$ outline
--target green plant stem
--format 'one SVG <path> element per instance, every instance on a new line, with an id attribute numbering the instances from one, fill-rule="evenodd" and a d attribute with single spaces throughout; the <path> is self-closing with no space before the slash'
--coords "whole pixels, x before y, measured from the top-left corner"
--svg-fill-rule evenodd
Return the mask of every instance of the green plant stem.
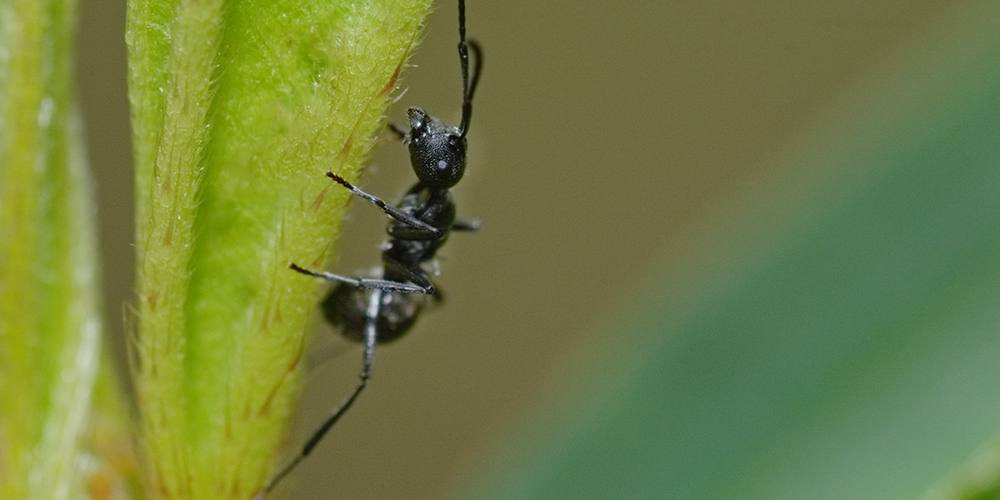
<path id="1" fill-rule="evenodd" d="M 269 2 L 180 0 L 172 3 L 132 0 L 128 5 L 129 82 L 136 162 L 138 310 L 137 389 L 148 495 L 152 498 L 250 498 L 266 479 L 294 400 L 309 320 L 323 284 L 288 270 L 289 262 L 317 268 L 326 265 L 348 196 L 322 175 L 328 168 L 354 180 L 376 140 L 389 98 L 430 5 L 428 0 L 353 2 Z"/>
<path id="2" fill-rule="evenodd" d="M 99 271 L 97 263 L 93 190 L 87 169 L 78 109 L 72 91 L 72 44 L 76 1 L 7 0 L 0 3 L 0 100 L 0 498 L 48 499 L 79 498 L 87 495 L 86 436 L 92 409 L 92 396 L 100 365 L 101 335 Z"/>

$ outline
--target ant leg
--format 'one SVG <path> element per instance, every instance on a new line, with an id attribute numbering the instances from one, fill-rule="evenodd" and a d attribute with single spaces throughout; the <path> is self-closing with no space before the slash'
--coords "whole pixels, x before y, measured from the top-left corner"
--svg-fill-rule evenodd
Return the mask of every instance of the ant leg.
<path id="1" fill-rule="evenodd" d="M 440 238 L 444 235 L 442 231 L 387 203 L 383 200 L 373 195 L 367 193 L 361 190 L 338 175 L 328 171 L 326 175 L 349 190 L 354 194 L 367 200 L 376 206 L 393 219 L 408 225 L 426 234 L 432 239 Z"/>
<path id="2" fill-rule="evenodd" d="M 359 375 L 359 382 L 351 393 L 333 410 L 328 418 L 317 428 L 295 456 L 288 461 L 265 485 L 254 497 L 254 500 L 261 500 L 290 472 L 305 458 L 306 458 L 327 433 L 348 410 L 366 386 L 371 376 L 377 339 L 377 321 L 380 311 L 383 292 L 379 290 L 374 290 L 371 295 L 366 316 L 362 365 Z"/>
<path id="3" fill-rule="evenodd" d="M 451 229 L 457 231 L 471 232 L 476 231 L 480 228 L 481 224 L 480 219 L 467 219 L 459 217 L 452 223 Z"/>
<path id="4" fill-rule="evenodd" d="M 394 259 L 383 256 L 383 276 L 389 275 L 395 277 L 403 276 L 405 280 L 414 283 L 416 288 L 419 288 L 419 293 L 430 294 L 435 294 L 435 288 L 427 276 L 421 269 L 408 267 L 399 262 Z M 394 281 L 388 281 L 391 283 L 399 283 Z"/>
<path id="5" fill-rule="evenodd" d="M 434 293 L 434 287 L 425 285 L 410 285 L 394 281 L 388 280 L 368 278 L 351 278 L 324 271 L 312 271 L 301 267 L 294 263 L 290 263 L 289 268 L 300 273 L 336 282 L 346 283 L 358 288 L 391 292 L 408 293 L 419 293 L 430 294 Z M 412 281 L 419 283 L 416 279 Z"/>
<path id="6" fill-rule="evenodd" d="M 400 141 L 405 141 L 407 136 L 407 132 L 394 123 L 388 122 L 386 128 L 386 130 L 390 131 L 395 138 Z"/>

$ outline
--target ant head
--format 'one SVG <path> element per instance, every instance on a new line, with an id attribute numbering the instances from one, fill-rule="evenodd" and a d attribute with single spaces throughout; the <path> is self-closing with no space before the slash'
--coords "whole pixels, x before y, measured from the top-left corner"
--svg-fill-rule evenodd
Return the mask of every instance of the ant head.
<path id="1" fill-rule="evenodd" d="M 448 189 L 456 185 L 464 175 L 466 155 L 466 141 L 459 129 L 448 126 L 419 108 L 411 108 L 407 111 L 410 122 L 409 147 L 411 163 L 420 182 L 429 188 Z"/>

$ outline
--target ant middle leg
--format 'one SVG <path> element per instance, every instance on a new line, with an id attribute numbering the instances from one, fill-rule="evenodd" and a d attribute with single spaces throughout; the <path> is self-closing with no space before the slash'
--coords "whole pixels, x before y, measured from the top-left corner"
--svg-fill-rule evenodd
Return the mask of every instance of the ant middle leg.
<path id="1" fill-rule="evenodd" d="M 289 268 L 299 273 L 336 282 L 345 283 L 362 289 L 379 290 L 388 292 L 411 293 L 434 294 L 434 288 L 425 277 L 422 281 L 427 284 L 408 284 L 390 280 L 370 278 L 355 278 L 347 277 L 324 271 L 314 271 L 303 268 L 294 263 L 290 263 Z"/>

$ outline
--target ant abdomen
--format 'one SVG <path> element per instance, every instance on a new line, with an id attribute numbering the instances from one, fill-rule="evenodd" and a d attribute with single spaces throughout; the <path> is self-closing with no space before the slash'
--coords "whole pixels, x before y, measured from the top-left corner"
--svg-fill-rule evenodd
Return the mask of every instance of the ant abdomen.
<path id="1" fill-rule="evenodd" d="M 372 292 L 346 283 L 337 283 L 320 306 L 326 320 L 339 331 L 341 335 L 350 340 L 360 343 L 364 342 L 366 324 L 368 320 L 366 310 Z M 428 295 L 410 293 L 386 292 L 381 295 L 381 303 L 376 321 L 377 336 L 376 340 L 379 345 L 392 342 L 406 334 L 415 323 L 420 313 L 427 303 Z"/>

